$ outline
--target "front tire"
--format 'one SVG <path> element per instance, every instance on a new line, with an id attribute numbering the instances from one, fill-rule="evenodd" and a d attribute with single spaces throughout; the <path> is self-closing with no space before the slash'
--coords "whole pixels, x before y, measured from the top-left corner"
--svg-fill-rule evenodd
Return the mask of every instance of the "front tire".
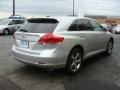
<path id="1" fill-rule="evenodd" d="M 7 29 L 4 30 L 4 35 L 8 35 L 9 34 L 9 30 Z"/>
<path id="2" fill-rule="evenodd" d="M 112 54 L 113 46 L 113 41 L 111 40 L 109 40 L 105 54 L 106 56 L 110 56 Z"/>
<path id="3" fill-rule="evenodd" d="M 78 48 L 74 48 L 70 53 L 68 57 L 67 64 L 66 65 L 66 69 L 68 73 L 73 74 L 77 73 L 80 69 L 82 64 L 82 59 L 83 55 L 81 50 Z"/>

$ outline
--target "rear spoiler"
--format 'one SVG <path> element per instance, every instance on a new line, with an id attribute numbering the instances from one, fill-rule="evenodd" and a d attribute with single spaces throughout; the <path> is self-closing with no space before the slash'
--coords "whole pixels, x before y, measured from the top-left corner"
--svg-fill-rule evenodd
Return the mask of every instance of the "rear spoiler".
<path id="1" fill-rule="evenodd" d="M 56 19 L 50 18 L 34 18 L 26 20 L 30 23 L 59 23 Z"/>

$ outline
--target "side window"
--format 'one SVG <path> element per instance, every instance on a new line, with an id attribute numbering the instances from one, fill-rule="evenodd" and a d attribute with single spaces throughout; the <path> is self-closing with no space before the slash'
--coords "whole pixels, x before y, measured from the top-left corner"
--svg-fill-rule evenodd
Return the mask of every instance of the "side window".
<path id="1" fill-rule="evenodd" d="M 98 23 L 96 21 L 92 20 L 91 22 L 93 29 L 93 31 L 104 31 L 104 28 Z"/>
<path id="2" fill-rule="evenodd" d="M 88 20 L 84 19 L 80 19 L 79 21 L 78 19 L 78 30 L 81 31 L 91 31 L 92 26 L 91 25 Z"/>
<path id="3" fill-rule="evenodd" d="M 23 24 L 25 22 L 22 20 L 16 20 L 16 22 L 14 23 L 19 24 Z"/>
<path id="4" fill-rule="evenodd" d="M 9 25 L 14 25 L 15 24 L 15 20 L 11 20 L 13 21 L 10 21 Z"/>
<path id="5" fill-rule="evenodd" d="M 78 31 L 77 24 L 78 20 L 75 20 L 69 28 L 68 30 L 71 31 Z"/>

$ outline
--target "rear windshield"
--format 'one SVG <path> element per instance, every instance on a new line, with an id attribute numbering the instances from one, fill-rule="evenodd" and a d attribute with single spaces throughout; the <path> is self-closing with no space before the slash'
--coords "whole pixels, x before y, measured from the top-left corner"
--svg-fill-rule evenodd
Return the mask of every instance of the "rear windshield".
<path id="1" fill-rule="evenodd" d="M 31 19 L 27 20 L 27 22 L 22 26 L 24 27 L 20 27 L 22 28 L 18 31 L 26 32 L 35 33 L 50 33 L 54 31 L 58 23 L 59 22 L 55 19 Z"/>

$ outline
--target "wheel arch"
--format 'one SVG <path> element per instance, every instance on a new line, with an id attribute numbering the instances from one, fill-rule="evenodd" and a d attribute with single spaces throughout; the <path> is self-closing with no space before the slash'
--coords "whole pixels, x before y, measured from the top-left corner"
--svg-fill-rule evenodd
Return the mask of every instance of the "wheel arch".
<path id="1" fill-rule="evenodd" d="M 9 30 L 10 29 L 6 28 L 3 30 L 8 30 L 9 33 Z"/>
<path id="2" fill-rule="evenodd" d="M 78 44 L 79 45 L 76 45 L 71 49 L 69 53 L 75 48 L 79 48 L 82 52 L 82 58 L 84 55 L 84 50 L 83 46 Z"/>
<path id="3" fill-rule="evenodd" d="M 71 74 L 73 74 L 77 73 L 80 69 L 81 66 L 79 68 L 76 72 L 72 72 L 70 68 L 70 62 L 72 61 L 69 60 L 69 56 L 72 51 L 73 50 L 77 48 L 81 50 L 82 55 L 81 59 L 82 57 L 81 64 L 82 65 L 83 60 L 84 50 L 82 46 L 80 45 L 76 45 L 74 46 L 73 47 L 70 51 L 68 57 L 65 68 L 66 68 L 67 72 Z"/>

